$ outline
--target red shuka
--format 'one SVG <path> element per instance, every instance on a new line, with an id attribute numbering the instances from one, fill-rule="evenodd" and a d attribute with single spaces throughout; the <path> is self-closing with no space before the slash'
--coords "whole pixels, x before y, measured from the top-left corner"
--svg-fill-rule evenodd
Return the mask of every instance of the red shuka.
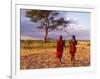
<path id="1" fill-rule="evenodd" d="M 74 55 L 76 51 L 76 49 L 77 41 L 75 40 L 71 40 L 70 42 L 70 46 L 69 50 L 70 54 Z"/>
<path id="2" fill-rule="evenodd" d="M 56 58 L 61 58 L 62 56 L 64 45 L 64 41 L 63 40 L 59 40 L 57 41 L 56 52 Z"/>

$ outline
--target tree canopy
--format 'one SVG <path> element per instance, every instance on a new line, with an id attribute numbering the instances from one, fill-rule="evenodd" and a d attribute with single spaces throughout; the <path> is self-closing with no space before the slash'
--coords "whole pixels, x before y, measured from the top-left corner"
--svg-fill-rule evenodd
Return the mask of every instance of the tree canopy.
<path id="1" fill-rule="evenodd" d="M 58 31 L 60 26 L 60 30 L 66 27 L 67 26 L 72 22 L 70 21 L 65 19 L 64 17 L 58 15 L 62 14 L 58 11 L 54 11 L 44 10 L 36 10 L 30 9 L 32 10 L 28 10 L 26 13 L 26 16 L 29 17 L 32 22 L 35 22 L 40 24 L 40 25 L 36 27 L 45 31 L 44 42 L 46 42 L 47 38 L 48 32 L 52 31 L 56 29 L 56 31 L 57 29 Z"/>

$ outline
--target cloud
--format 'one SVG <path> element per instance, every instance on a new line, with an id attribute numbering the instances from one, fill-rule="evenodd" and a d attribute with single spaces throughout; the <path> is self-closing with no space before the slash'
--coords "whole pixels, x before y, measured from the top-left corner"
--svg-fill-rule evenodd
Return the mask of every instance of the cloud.
<path id="1" fill-rule="evenodd" d="M 89 21 L 90 21 L 88 17 L 86 16 L 88 15 L 83 15 L 86 13 L 79 13 L 69 12 L 68 14 L 68 11 L 66 15 L 65 12 L 63 16 L 65 16 L 66 20 L 72 20 L 76 22 L 78 23 L 75 23 L 71 24 L 66 28 L 64 29 L 67 30 L 71 35 L 75 34 L 77 37 L 77 39 L 90 39 L 90 28 Z M 21 39 L 43 39 L 45 34 L 46 33 L 42 30 L 37 28 L 38 24 L 38 23 L 31 22 L 30 19 L 25 16 L 25 12 L 28 10 L 21 10 L 21 27 L 20 25 L 21 29 Z M 64 37 L 64 39 L 69 39 L 70 38 L 67 33 L 61 31 L 57 31 L 56 30 L 52 31 L 48 33 L 48 38 L 54 38 L 56 39 L 60 36 L 58 35 L 63 35 Z"/>

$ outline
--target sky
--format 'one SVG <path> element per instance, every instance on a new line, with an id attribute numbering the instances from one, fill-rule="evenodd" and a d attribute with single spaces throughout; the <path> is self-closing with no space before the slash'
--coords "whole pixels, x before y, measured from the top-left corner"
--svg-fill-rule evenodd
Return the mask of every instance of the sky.
<path id="1" fill-rule="evenodd" d="M 67 30 L 72 36 L 74 34 L 78 40 L 90 40 L 90 13 L 88 12 L 80 12 L 72 11 L 74 12 L 70 11 L 67 11 L 63 12 L 61 11 L 57 11 L 63 13 L 58 16 L 59 17 L 63 17 L 67 20 L 72 20 L 76 22 L 71 24 L 66 28 L 63 30 Z M 29 9 L 21 9 L 20 12 L 21 16 L 20 17 L 20 23 L 21 21 L 20 26 L 21 39 L 24 40 L 29 40 L 27 39 L 32 40 L 40 40 L 44 38 L 45 32 L 42 30 L 37 28 L 37 26 L 40 24 L 33 22 L 29 20 L 31 19 L 25 16 L 26 15 L 26 11 Z M 64 32 L 60 31 L 57 31 L 55 30 L 48 33 L 48 38 L 54 39 L 58 39 L 60 35 L 62 35 L 64 40 L 67 40 L 71 38 L 67 33 L 63 31 Z"/>

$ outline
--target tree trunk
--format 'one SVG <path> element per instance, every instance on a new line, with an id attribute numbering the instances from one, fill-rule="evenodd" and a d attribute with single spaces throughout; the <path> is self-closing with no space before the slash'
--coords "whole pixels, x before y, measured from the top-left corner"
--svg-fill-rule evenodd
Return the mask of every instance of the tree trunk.
<path id="1" fill-rule="evenodd" d="M 45 33 L 44 42 L 45 44 L 47 42 L 47 38 L 48 32 L 46 29 Z"/>
<path id="2" fill-rule="evenodd" d="M 47 42 L 48 30 L 49 23 L 48 18 L 46 18 L 46 22 L 45 31 L 44 43 L 46 43 Z"/>

